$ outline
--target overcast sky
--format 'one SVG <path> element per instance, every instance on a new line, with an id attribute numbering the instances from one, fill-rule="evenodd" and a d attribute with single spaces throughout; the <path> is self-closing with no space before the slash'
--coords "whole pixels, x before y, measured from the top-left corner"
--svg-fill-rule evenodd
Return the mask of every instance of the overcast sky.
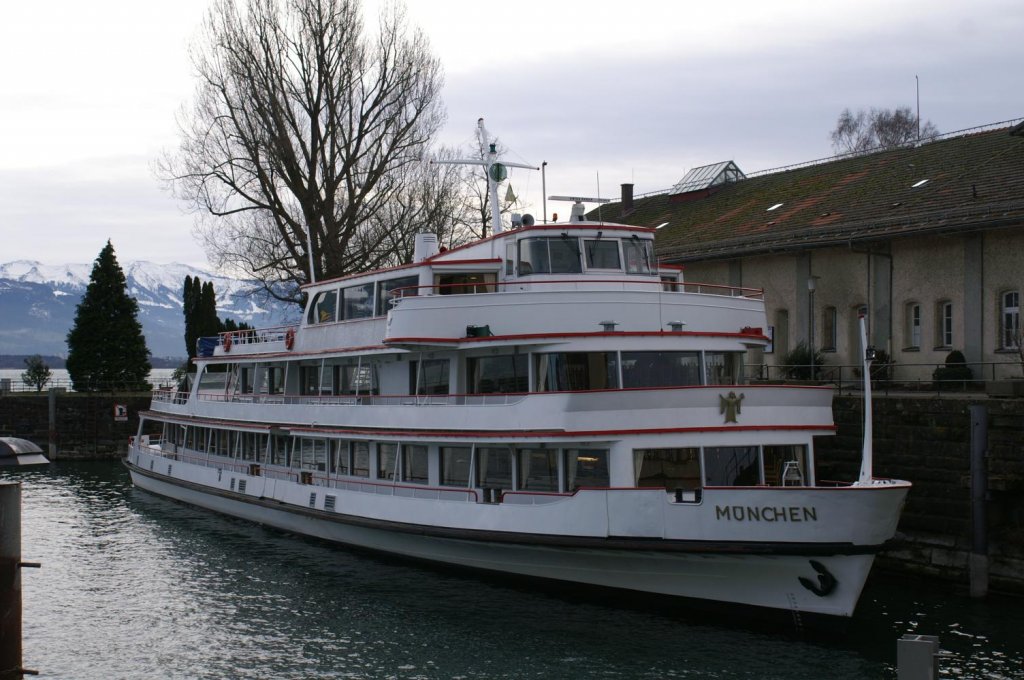
<path id="1" fill-rule="evenodd" d="M 615 199 L 621 182 L 633 182 L 637 193 L 667 189 L 693 167 L 730 159 L 747 173 L 830 156 L 828 134 L 842 108 L 915 106 L 915 75 L 920 77 L 921 116 L 946 132 L 1024 117 L 1024 2 L 1017 0 L 933 1 L 698 2 L 526 0 L 499 3 L 462 0 L 407 0 L 410 21 L 424 29 L 445 69 L 448 122 L 440 141 L 449 145 L 471 144 L 479 116 L 510 151 L 508 159 L 537 165 L 547 160 L 547 194 L 601 194 Z M 92 261 L 109 237 L 122 261 L 140 259 L 208 266 L 192 232 L 193 217 L 160 186 L 151 169 L 159 152 L 177 143 L 175 117 L 195 89 L 187 51 L 209 1 L 56 0 L 45 3 L 8 3 L 0 29 L 0 260 L 31 259 L 53 264 Z M 527 210 L 541 216 L 541 174 L 518 169 L 510 178 L 516 193 L 537 202 Z M 569 205 L 548 203 L 548 211 L 568 215 Z M 366 12 L 376 14 L 378 2 L 366 2 Z"/>

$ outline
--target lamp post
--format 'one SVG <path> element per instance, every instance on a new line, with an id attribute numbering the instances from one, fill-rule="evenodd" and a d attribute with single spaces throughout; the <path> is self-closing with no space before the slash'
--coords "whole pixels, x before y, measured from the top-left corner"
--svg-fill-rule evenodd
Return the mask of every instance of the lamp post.
<path id="1" fill-rule="evenodd" d="M 814 296 L 816 287 L 816 283 L 819 277 L 811 275 L 807 279 L 807 286 L 809 297 L 808 331 L 809 339 L 810 369 L 810 379 L 814 381 L 815 375 L 815 341 L 814 330 L 815 326 L 814 311 Z"/>

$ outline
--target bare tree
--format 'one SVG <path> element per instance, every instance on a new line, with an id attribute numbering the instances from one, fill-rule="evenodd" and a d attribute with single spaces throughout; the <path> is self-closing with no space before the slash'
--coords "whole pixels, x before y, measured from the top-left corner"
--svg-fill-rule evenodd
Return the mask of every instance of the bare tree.
<path id="1" fill-rule="evenodd" d="M 833 149 L 838 153 L 863 153 L 868 151 L 893 148 L 917 141 L 931 139 L 939 134 L 937 127 L 930 121 L 925 121 L 918 131 L 918 120 L 909 107 L 898 107 L 892 110 L 872 108 L 869 112 L 862 109 L 854 113 L 847 108 L 842 111 L 830 136 Z"/>
<path id="2" fill-rule="evenodd" d="M 444 119 L 439 97 L 442 81 L 441 69 L 422 32 L 408 28 L 403 10 L 397 4 L 381 14 L 378 34 L 367 36 L 357 0 L 244 0 L 214 0 L 191 56 L 199 78 L 194 104 L 179 120 L 181 144 L 158 163 L 158 171 L 179 198 L 184 199 L 199 216 L 197 229 L 215 265 L 232 267 L 262 282 L 266 292 L 279 299 L 299 301 L 298 284 L 363 271 L 394 260 L 397 246 L 411 240 L 417 220 L 383 222 L 391 203 L 416 191 L 406 185 Z"/>

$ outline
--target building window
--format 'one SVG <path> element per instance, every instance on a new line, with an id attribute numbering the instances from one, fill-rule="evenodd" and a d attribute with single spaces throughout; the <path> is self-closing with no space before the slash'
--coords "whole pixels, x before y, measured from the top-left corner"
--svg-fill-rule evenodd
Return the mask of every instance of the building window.
<path id="1" fill-rule="evenodd" d="M 945 300 L 937 303 L 936 310 L 936 323 L 937 321 L 936 336 L 939 344 L 937 349 L 948 349 L 953 347 L 953 305 L 951 301 Z"/>
<path id="2" fill-rule="evenodd" d="M 921 345 L 921 306 L 917 303 L 908 303 L 906 307 L 905 330 L 905 350 L 918 350 Z"/>
<path id="3" fill-rule="evenodd" d="M 1000 346 L 1004 349 L 1019 349 L 1021 337 L 1020 326 L 1020 312 L 1019 291 L 1008 291 L 1001 294 L 1000 333 Z"/>
<path id="4" fill-rule="evenodd" d="M 832 306 L 828 306 L 823 309 L 822 324 L 822 334 L 821 351 L 836 352 L 837 313 L 836 308 Z"/>

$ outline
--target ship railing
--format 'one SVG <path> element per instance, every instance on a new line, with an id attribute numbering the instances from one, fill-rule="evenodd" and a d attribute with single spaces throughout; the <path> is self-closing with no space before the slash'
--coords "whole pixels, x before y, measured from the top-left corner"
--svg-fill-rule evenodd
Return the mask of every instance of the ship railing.
<path id="1" fill-rule="evenodd" d="M 189 396 L 187 392 L 181 391 L 174 387 L 160 388 L 152 392 L 152 403 L 164 403 L 183 404 L 187 403 Z"/>
<path id="2" fill-rule="evenodd" d="M 462 394 L 422 395 L 296 395 L 274 394 L 238 394 L 232 395 L 200 393 L 197 398 L 201 401 L 231 403 L 289 405 L 358 406 L 503 406 L 515 404 L 526 398 L 528 393 L 514 393 Z M 158 399 L 154 393 L 154 402 L 171 402 L 164 397 Z M 184 401 L 175 401 L 172 403 L 184 403 Z"/>
<path id="3" fill-rule="evenodd" d="M 209 338 L 200 338 L 196 345 L 201 349 L 200 354 L 204 356 L 212 356 L 213 347 L 256 345 L 268 343 L 284 343 L 290 331 L 295 333 L 295 326 L 287 325 L 253 329 L 225 331 Z"/>
<path id="4" fill-rule="evenodd" d="M 427 295 L 468 295 L 535 290 L 551 290 L 555 288 L 560 290 L 579 291 L 592 290 L 605 291 L 614 289 L 627 290 L 647 290 L 671 293 L 684 293 L 733 297 L 741 297 L 763 301 L 763 289 L 717 284 L 655 280 L 650 279 L 618 278 L 544 279 L 518 278 L 505 281 L 408 286 L 394 289 L 390 294 L 394 298 L 393 303 L 405 297 L 417 297 Z"/>

